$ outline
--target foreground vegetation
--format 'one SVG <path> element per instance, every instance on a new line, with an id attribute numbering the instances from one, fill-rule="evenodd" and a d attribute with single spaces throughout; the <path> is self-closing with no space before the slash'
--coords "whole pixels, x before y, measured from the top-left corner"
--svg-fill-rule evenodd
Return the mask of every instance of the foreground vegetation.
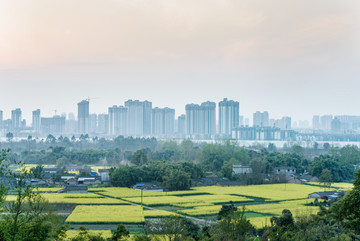
<path id="1" fill-rule="evenodd" d="M 48 151 L 29 150 L 20 154 L 3 151 L 0 159 L 2 183 L 7 182 L 11 188 L 0 186 L 1 215 L 0 224 L 0 240 L 103 240 L 107 238 L 115 240 L 129 239 L 138 240 L 160 239 L 165 240 L 253 240 L 257 235 L 266 240 L 356 240 L 360 234 L 360 190 L 360 172 L 354 184 L 334 183 L 334 181 L 347 181 L 353 179 L 354 167 L 359 164 L 359 151 L 357 147 L 331 148 L 318 151 L 313 150 L 312 154 L 317 154 L 312 160 L 307 157 L 307 150 L 295 146 L 286 152 L 279 152 L 270 146 L 266 149 L 256 150 L 242 148 L 231 142 L 223 144 L 206 144 L 196 145 L 190 141 L 185 141 L 180 144 L 173 142 L 156 143 L 152 139 L 152 148 L 133 149 L 133 151 L 117 149 L 115 141 L 110 144 L 116 149 L 101 150 L 81 150 L 91 144 L 84 142 L 82 148 L 67 150 L 63 143 L 55 143 Z M 110 176 L 113 187 L 90 188 L 87 194 L 68 194 L 54 193 L 58 188 L 33 189 L 26 181 L 39 175 L 35 161 L 55 163 L 60 166 L 68 164 L 74 158 L 74 162 L 81 163 L 91 156 L 91 163 L 117 166 L 121 160 L 129 163 L 111 169 Z M 229 187 L 191 187 L 191 180 L 208 175 L 226 177 L 232 180 L 239 180 L 243 177 L 234 176 L 231 169 L 233 164 L 249 165 L 255 172 L 244 180 L 250 184 L 262 184 L 256 185 Z M 275 166 L 294 166 L 300 174 L 306 171 L 323 178 L 320 183 L 309 183 L 305 185 L 279 183 L 273 172 Z M 349 193 L 335 201 L 324 202 L 307 198 L 309 193 L 324 191 L 324 183 L 327 190 L 336 190 Z M 161 193 L 135 190 L 127 188 L 140 181 L 160 181 L 170 191 Z M 18 160 L 24 158 L 35 165 L 26 169 Z M 11 165 L 19 167 L 21 172 L 15 172 Z M 93 230 L 88 230 L 79 226 L 88 226 Z"/>

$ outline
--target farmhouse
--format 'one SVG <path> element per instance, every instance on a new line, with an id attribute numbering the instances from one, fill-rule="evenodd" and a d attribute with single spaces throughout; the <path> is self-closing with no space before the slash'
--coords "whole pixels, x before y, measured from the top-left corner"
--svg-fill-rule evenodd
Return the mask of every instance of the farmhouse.
<path id="1" fill-rule="evenodd" d="M 109 173 L 109 169 L 99 169 L 98 172 L 99 176 L 100 176 L 102 184 L 103 183 L 109 183 L 110 181 Z"/>
<path id="2" fill-rule="evenodd" d="M 246 185 L 246 181 L 232 181 L 227 178 L 223 177 L 205 177 L 203 178 L 197 179 L 193 179 L 192 182 L 193 182 L 193 186 L 215 186 L 213 185 L 220 186 L 242 186 Z"/>
<path id="3" fill-rule="evenodd" d="M 236 174 L 251 174 L 253 171 L 251 167 L 247 166 L 237 165 L 233 165 L 233 173 Z"/>
<path id="4" fill-rule="evenodd" d="M 95 184 L 101 184 L 101 182 L 98 178 L 92 177 L 79 177 L 78 180 L 78 184 L 90 185 Z"/>
<path id="5" fill-rule="evenodd" d="M 335 191 L 329 191 L 325 192 L 315 192 L 308 195 L 309 198 L 315 198 L 328 200 L 333 198 L 337 198 L 339 194 Z"/>
<path id="6" fill-rule="evenodd" d="M 286 176 L 290 176 L 296 174 L 296 168 L 294 167 L 282 166 L 284 167 L 275 167 L 275 174 L 279 175 L 280 174 L 285 174 Z"/>

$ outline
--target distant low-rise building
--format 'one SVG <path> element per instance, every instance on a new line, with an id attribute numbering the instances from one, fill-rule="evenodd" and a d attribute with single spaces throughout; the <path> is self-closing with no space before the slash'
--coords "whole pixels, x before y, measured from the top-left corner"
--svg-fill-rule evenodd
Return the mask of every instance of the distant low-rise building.
<path id="1" fill-rule="evenodd" d="M 110 182 L 109 169 L 99 169 L 98 172 L 99 175 L 102 183 L 108 183 Z"/>
<path id="2" fill-rule="evenodd" d="M 335 191 L 329 191 L 325 192 L 315 192 L 308 195 L 309 198 L 314 198 L 327 200 L 335 198 L 336 198 L 340 195 Z"/>
<path id="3" fill-rule="evenodd" d="M 247 166 L 237 165 L 233 165 L 233 173 L 236 174 L 249 174 L 253 173 L 253 171 L 251 167 Z"/>
<path id="4" fill-rule="evenodd" d="M 285 174 L 286 176 L 290 176 L 296 174 L 296 168 L 294 167 L 282 166 L 284 167 L 275 167 L 275 174 L 279 175 L 280 174 Z"/>

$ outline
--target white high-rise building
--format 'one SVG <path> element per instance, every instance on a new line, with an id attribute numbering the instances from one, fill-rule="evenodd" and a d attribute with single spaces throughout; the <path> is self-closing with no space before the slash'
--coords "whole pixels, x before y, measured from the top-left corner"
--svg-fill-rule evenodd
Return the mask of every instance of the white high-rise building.
<path id="1" fill-rule="evenodd" d="M 239 102 L 231 100 L 227 100 L 227 98 L 224 98 L 223 101 L 219 102 L 219 134 L 222 135 L 231 137 L 232 129 L 239 126 Z"/>
<path id="2" fill-rule="evenodd" d="M 97 133 L 102 134 L 110 134 L 108 133 L 109 121 L 109 115 L 107 114 L 98 114 L 98 120 Z"/>
<path id="3" fill-rule="evenodd" d="M 333 116 L 331 115 L 324 115 L 320 117 L 320 125 L 321 129 L 329 131 L 330 129 L 331 131 L 331 123 L 333 119 Z"/>
<path id="4" fill-rule="evenodd" d="M 84 100 L 78 103 L 78 132 L 82 134 L 88 134 L 89 130 L 89 102 L 88 100 Z"/>
<path id="5" fill-rule="evenodd" d="M 109 107 L 108 112 L 108 134 L 111 135 L 125 135 L 127 134 L 128 120 L 128 110 L 126 107 L 113 105 L 113 107 Z"/>
<path id="6" fill-rule="evenodd" d="M 89 132 L 92 133 L 96 133 L 97 131 L 98 118 L 97 114 L 93 113 L 95 114 L 90 114 L 89 119 Z"/>
<path id="7" fill-rule="evenodd" d="M 152 103 L 148 101 L 140 102 L 142 101 L 136 100 L 129 100 L 125 102 L 125 106 L 128 110 L 127 118 L 128 122 L 127 128 L 128 132 L 128 135 L 142 136 L 151 134 L 152 107 Z"/>
<path id="8" fill-rule="evenodd" d="M 253 114 L 253 126 L 261 127 L 265 127 L 269 126 L 269 115 L 267 111 L 262 112 L 256 111 L 257 112 Z"/>
<path id="9" fill-rule="evenodd" d="M 177 131 L 176 129 L 177 134 L 184 135 L 186 132 L 186 117 L 183 113 L 183 115 L 180 115 L 177 120 Z"/>
<path id="10" fill-rule="evenodd" d="M 320 117 L 318 115 L 314 115 L 312 121 L 312 127 L 315 131 L 316 130 L 320 129 Z"/>
<path id="11" fill-rule="evenodd" d="M 216 103 L 207 101 L 201 104 L 201 106 L 194 104 L 190 104 L 186 105 L 186 134 L 192 137 L 199 138 L 203 138 L 207 139 L 212 138 L 212 136 L 216 134 Z"/>
<path id="12" fill-rule="evenodd" d="M 21 128 L 22 116 L 22 112 L 20 108 L 18 108 L 16 109 L 11 111 L 12 130 L 15 131 L 19 131 Z"/>
<path id="13" fill-rule="evenodd" d="M 38 109 L 33 111 L 32 112 L 32 127 L 35 132 L 36 133 L 40 133 L 41 123 L 41 114 L 40 109 Z"/>
<path id="14" fill-rule="evenodd" d="M 166 108 L 154 108 L 152 111 L 152 134 L 156 136 L 166 136 L 173 135 L 174 133 L 175 114 L 175 110 L 174 109 Z"/>

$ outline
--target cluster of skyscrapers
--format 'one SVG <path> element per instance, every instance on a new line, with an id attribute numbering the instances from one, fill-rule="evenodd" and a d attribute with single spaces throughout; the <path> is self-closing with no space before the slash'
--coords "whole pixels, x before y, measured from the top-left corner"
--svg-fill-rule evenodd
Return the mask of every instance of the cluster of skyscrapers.
<path id="1" fill-rule="evenodd" d="M 78 109 L 77 118 L 71 112 L 69 115 L 63 114 L 50 117 L 42 117 L 40 109 L 34 110 L 32 114 L 32 126 L 27 126 L 22 116 L 22 111 L 18 108 L 11 112 L 11 119 L 3 120 L 3 111 L 0 111 L 0 132 L 3 137 L 10 131 L 16 136 L 24 136 L 31 135 L 44 137 L 49 134 L 58 135 L 76 135 L 85 134 L 110 137 L 114 137 L 119 135 L 141 137 L 176 138 L 209 139 L 224 139 L 231 138 L 243 140 L 286 140 L 295 138 L 295 132 L 292 128 L 291 117 L 286 116 L 279 119 L 271 119 L 267 111 L 262 112 L 256 111 L 253 115 L 253 125 L 249 126 L 249 120 L 240 115 L 239 108 L 239 102 L 225 98 L 217 104 L 209 101 L 198 104 L 186 104 L 184 114 L 175 118 L 175 109 L 153 107 L 150 101 L 128 100 L 122 105 L 116 105 L 109 107 L 107 113 L 99 114 L 90 113 L 90 99 L 84 100 L 77 104 Z M 360 129 L 360 116 L 338 116 L 326 115 L 313 117 L 313 131 L 318 131 L 338 133 L 348 130 L 355 130 Z"/>
<path id="2" fill-rule="evenodd" d="M 360 116 L 340 115 L 325 115 L 321 116 L 315 115 L 314 117 L 313 115 L 312 125 L 313 129 L 317 131 L 327 132 L 334 133 L 350 133 L 356 131 L 360 129 Z"/>

